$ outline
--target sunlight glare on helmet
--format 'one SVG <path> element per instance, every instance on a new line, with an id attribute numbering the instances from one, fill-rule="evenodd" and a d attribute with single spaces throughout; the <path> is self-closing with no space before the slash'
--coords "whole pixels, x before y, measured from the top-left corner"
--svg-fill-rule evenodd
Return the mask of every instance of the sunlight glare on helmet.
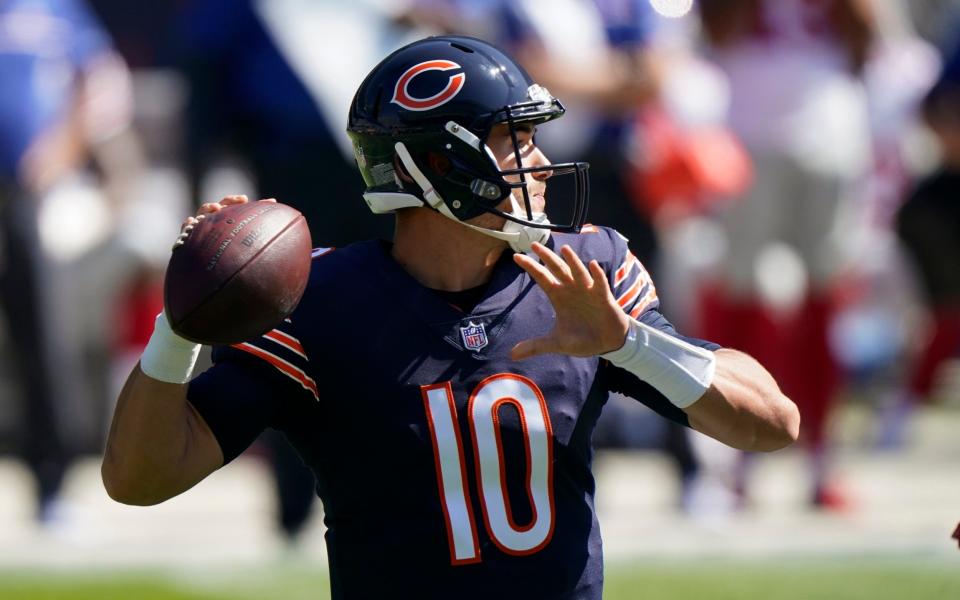
<path id="1" fill-rule="evenodd" d="M 540 103 L 543 107 L 548 108 L 553 105 L 554 98 L 547 89 L 537 84 L 533 84 L 528 89 L 528 97 L 533 101 Z"/>
<path id="2" fill-rule="evenodd" d="M 652 8 L 659 14 L 665 17 L 672 18 L 679 18 L 689 13 L 692 7 L 693 0 L 650 0 Z"/>

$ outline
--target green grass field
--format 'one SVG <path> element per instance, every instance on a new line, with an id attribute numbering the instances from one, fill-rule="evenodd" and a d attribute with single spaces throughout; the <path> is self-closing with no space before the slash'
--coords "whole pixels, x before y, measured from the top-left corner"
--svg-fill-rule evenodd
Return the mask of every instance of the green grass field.
<path id="1" fill-rule="evenodd" d="M 665 562 L 654 564 L 617 564 L 608 568 L 605 600 L 661 599 L 675 600 L 952 600 L 960 598 L 960 558 L 955 564 L 945 563 L 942 558 L 935 561 L 850 560 L 744 561 Z M 321 569 L 300 565 L 232 571 L 157 573 L 142 572 L 0 571 L 0 597 L 4 600 L 320 600 L 328 598 L 327 579 Z"/>

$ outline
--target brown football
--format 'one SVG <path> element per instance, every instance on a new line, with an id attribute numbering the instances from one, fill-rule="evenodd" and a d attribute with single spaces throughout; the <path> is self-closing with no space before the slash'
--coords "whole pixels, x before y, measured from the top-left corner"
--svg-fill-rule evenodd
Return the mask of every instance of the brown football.
<path id="1" fill-rule="evenodd" d="M 166 272 L 164 290 L 164 304 L 167 318 L 174 332 L 183 337 L 203 344 L 234 344 L 260 336 L 292 313 L 304 293 L 310 270 L 312 244 L 306 220 L 298 211 L 284 204 L 269 202 L 250 202 L 225 207 L 215 213 L 209 214 L 192 229 L 181 244 L 174 248 Z"/>

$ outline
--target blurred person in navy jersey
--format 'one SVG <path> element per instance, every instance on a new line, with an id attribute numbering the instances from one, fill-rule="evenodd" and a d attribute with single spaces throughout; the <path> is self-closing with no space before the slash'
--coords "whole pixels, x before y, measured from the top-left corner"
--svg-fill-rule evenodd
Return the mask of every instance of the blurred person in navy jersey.
<path id="1" fill-rule="evenodd" d="M 38 221 L 45 197 L 94 159 L 101 175 L 123 178 L 125 169 L 135 161 L 136 152 L 124 135 L 130 123 L 130 95 L 128 73 L 102 28 L 81 0 L 8 0 L 0 3 L 0 132 L 0 291 L 16 372 L 20 375 L 23 424 L 19 446 L 36 482 L 38 517 L 43 523 L 56 517 L 57 499 L 71 451 L 66 442 L 62 410 L 68 400 L 80 392 L 65 361 L 78 361 L 78 344 L 61 325 L 45 280 L 50 274 L 52 261 L 40 239 Z"/>
<path id="2" fill-rule="evenodd" d="M 866 99 L 860 76 L 876 31 L 870 0 L 701 0 L 699 7 L 708 46 L 705 55 L 727 75 L 731 94 L 729 125 L 745 146 L 754 165 L 754 182 L 747 192 L 719 210 L 719 222 L 725 231 L 727 248 L 716 281 L 705 289 L 701 316 L 704 335 L 753 354 L 774 373 L 797 402 L 803 416 L 803 439 L 809 452 L 813 506 L 842 509 L 850 504 L 829 473 L 828 432 L 829 416 L 840 385 L 840 373 L 828 337 L 837 307 L 838 292 L 849 274 L 852 237 L 843 230 L 856 203 L 850 194 L 870 161 L 870 137 Z M 745 471 L 739 485 L 741 493 L 745 485 Z"/>
<path id="3" fill-rule="evenodd" d="M 275 197 L 305 214 L 314 240 L 337 247 L 368 237 L 390 238 L 390 221 L 376 219 L 362 204 L 330 202 L 330 198 L 352 197 L 364 189 L 346 135 L 346 107 L 362 77 L 382 53 L 412 38 L 410 26 L 394 23 L 395 14 L 375 3 L 336 1 L 326 2 L 234 0 L 198 0 L 184 9 L 177 22 L 172 50 L 173 60 L 186 76 L 190 88 L 187 112 L 187 164 L 196 199 L 204 173 L 221 158 L 237 159 L 249 169 L 260 197 Z M 262 436 L 277 482 L 279 524 L 289 539 L 294 540 L 309 518 L 314 497 L 314 478 L 280 433 L 269 431 Z"/>
<path id="4" fill-rule="evenodd" d="M 904 441 L 910 413 L 917 404 L 930 400 L 940 368 L 946 360 L 960 353 L 960 43 L 944 65 L 941 76 L 923 101 L 922 112 L 924 119 L 937 139 L 941 155 L 940 163 L 936 170 L 918 181 L 897 216 L 896 230 L 916 270 L 923 289 L 929 321 L 920 351 L 911 364 L 905 384 L 889 410 L 882 417 L 878 441 L 881 447 L 899 447 Z"/>

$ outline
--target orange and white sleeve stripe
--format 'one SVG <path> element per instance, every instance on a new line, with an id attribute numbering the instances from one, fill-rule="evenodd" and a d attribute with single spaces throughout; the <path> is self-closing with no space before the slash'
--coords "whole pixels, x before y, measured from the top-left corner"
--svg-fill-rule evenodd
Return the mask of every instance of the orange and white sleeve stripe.
<path id="1" fill-rule="evenodd" d="M 266 362 L 284 376 L 292 380 L 309 393 L 313 399 L 319 401 L 319 391 L 316 382 L 309 374 L 309 357 L 301 342 L 294 333 L 293 322 L 289 317 L 272 329 L 257 339 L 233 345 L 235 349 L 245 352 Z M 334 251 L 335 247 L 320 247 L 312 249 L 311 256 L 314 260 L 327 255 Z"/>
<path id="2" fill-rule="evenodd" d="M 291 322 L 287 318 L 283 323 L 257 339 L 233 345 L 235 349 L 245 352 L 263 360 L 274 368 L 280 373 L 297 383 L 305 390 L 310 393 L 314 400 L 319 400 L 319 392 L 316 382 L 308 373 L 308 366 L 309 360 L 305 350 L 299 339 L 284 329 L 290 328 Z"/>
<path id="3" fill-rule="evenodd" d="M 637 318 L 647 309 L 655 305 L 658 299 L 656 289 L 649 274 L 633 253 L 628 250 L 623 260 L 614 273 L 612 284 L 613 293 L 619 306 L 633 318 Z"/>

